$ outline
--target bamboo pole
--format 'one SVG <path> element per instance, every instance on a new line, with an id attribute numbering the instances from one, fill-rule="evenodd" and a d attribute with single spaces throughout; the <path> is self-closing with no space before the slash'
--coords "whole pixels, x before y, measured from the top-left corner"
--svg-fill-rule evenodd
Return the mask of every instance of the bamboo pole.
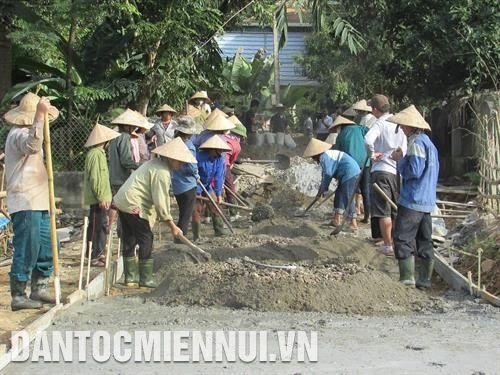
<path id="1" fill-rule="evenodd" d="M 83 235 L 82 244 L 81 255 L 80 264 L 80 268 L 79 279 L 78 290 L 82 290 L 83 277 L 85 258 L 85 254 L 87 242 L 87 234 L 88 222 L 88 218 L 86 215 L 84 218 L 83 230 L 82 237 Z"/>
<path id="2" fill-rule="evenodd" d="M 51 147 L 51 143 L 48 112 L 44 117 L 44 147 L 47 170 L 48 177 L 49 199 L 50 230 L 50 232 L 54 278 L 55 300 L 57 306 L 61 303 L 61 289 L 59 271 L 59 264 L 57 239 L 56 224 L 56 217 L 55 219 L 56 212 L 54 186 Z"/>

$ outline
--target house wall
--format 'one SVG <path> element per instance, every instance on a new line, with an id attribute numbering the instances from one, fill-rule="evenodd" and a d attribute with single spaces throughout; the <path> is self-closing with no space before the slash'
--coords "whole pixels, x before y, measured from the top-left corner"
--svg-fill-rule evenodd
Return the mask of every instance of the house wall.
<path id="1" fill-rule="evenodd" d="M 241 31 L 233 31 L 226 33 L 217 39 L 223 57 L 232 58 L 240 47 L 242 50 L 242 56 L 247 60 L 251 61 L 257 51 L 261 48 L 265 48 L 268 56 L 273 54 L 273 35 L 272 31 L 260 30 L 262 31 L 245 30 Z M 280 51 L 280 84 L 285 86 L 289 84 L 296 85 L 317 85 L 317 82 L 309 79 L 301 74 L 301 67 L 294 62 L 294 57 L 303 54 L 305 49 L 305 45 L 304 40 L 308 33 L 306 32 L 290 32 L 289 30 L 287 43 Z"/>

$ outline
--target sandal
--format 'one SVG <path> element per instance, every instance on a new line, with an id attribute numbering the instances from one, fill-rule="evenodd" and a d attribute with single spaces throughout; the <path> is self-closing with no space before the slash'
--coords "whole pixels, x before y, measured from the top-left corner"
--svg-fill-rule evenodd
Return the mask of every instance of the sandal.
<path id="1" fill-rule="evenodd" d="M 95 258 L 91 260 L 91 265 L 95 267 L 105 267 L 105 262 L 100 259 L 100 256 L 99 258 Z"/>

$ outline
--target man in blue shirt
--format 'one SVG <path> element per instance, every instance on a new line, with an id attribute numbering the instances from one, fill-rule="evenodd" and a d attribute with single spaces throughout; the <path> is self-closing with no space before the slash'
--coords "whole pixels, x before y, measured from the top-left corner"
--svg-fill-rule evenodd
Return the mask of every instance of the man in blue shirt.
<path id="1" fill-rule="evenodd" d="M 331 144 L 315 139 L 311 139 L 302 157 L 311 157 L 322 167 L 322 179 L 318 192 L 318 196 L 322 196 L 327 192 L 333 177 L 339 182 L 335 194 L 334 205 L 335 216 L 332 225 L 341 225 L 341 220 L 344 210 L 348 210 L 347 214 L 351 221 L 351 230 L 357 230 L 356 212 L 354 200 L 350 199 L 355 193 L 357 186 L 357 180 L 360 173 L 360 169 L 357 163 L 352 157 L 345 153 L 337 150 L 330 150 Z M 349 200 L 351 204 L 348 208 Z"/>
<path id="2" fill-rule="evenodd" d="M 413 105 L 387 119 L 399 125 L 409 140 L 405 157 L 399 148 L 392 153 L 392 159 L 397 161 L 397 168 L 403 180 L 398 207 L 398 213 L 395 225 L 394 238 L 395 255 L 398 260 L 400 272 L 400 282 L 411 286 L 415 285 L 414 271 L 415 267 L 415 255 L 421 260 L 419 277 L 416 283 L 417 287 L 422 289 L 431 287 L 431 277 L 434 263 L 433 256 L 432 229 L 431 213 L 435 206 L 436 200 L 436 190 L 439 171 L 439 162 L 437 149 L 424 131 L 431 129 L 429 125 Z"/>

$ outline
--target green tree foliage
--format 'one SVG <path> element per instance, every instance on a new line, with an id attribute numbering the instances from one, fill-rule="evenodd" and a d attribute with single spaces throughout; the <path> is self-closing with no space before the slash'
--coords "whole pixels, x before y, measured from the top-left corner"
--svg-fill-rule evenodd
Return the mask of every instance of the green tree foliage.
<path id="1" fill-rule="evenodd" d="M 330 7 L 323 7 L 323 26 L 307 40 L 307 55 L 300 61 L 306 74 L 324 84 L 325 91 L 336 102 L 351 102 L 362 97 L 368 97 L 375 92 L 389 93 L 396 101 L 423 104 L 438 102 L 447 97 L 467 95 L 482 89 L 498 89 L 500 50 L 500 2 L 491 0 L 426 1 L 422 0 L 376 1 L 367 3 L 358 0 L 332 2 Z M 348 38 L 336 38 L 335 20 L 340 17 L 353 27 L 363 39 L 360 43 L 364 49 L 355 54 L 349 47 Z"/>

